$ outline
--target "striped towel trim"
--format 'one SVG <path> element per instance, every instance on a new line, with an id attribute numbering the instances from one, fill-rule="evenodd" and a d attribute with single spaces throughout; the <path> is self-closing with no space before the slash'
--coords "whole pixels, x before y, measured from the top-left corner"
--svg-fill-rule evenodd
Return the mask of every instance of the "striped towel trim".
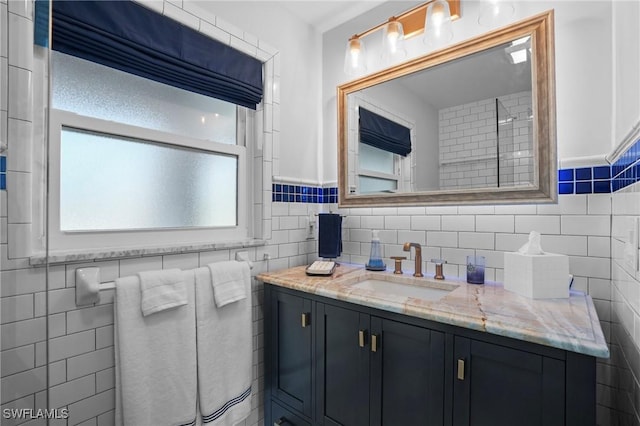
<path id="1" fill-rule="evenodd" d="M 196 424 L 197 416 L 195 419 L 190 422 L 177 425 L 178 426 L 194 426 Z"/>
<path id="2" fill-rule="evenodd" d="M 246 399 L 251 393 L 251 387 L 250 387 L 240 395 L 232 399 L 225 403 L 222 407 L 208 415 L 203 415 L 203 422 L 208 423 L 218 419 L 228 411 L 232 407 L 240 403 Z"/>

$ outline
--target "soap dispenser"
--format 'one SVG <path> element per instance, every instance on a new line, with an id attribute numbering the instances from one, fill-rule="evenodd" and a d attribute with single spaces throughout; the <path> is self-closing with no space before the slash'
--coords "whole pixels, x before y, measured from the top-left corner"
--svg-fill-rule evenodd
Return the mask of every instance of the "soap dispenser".
<path id="1" fill-rule="evenodd" d="M 378 271 L 382 271 L 386 270 L 386 266 L 382 260 L 381 247 L 380 241 L 377 230 L 372 230 L 372 236 L 370 258 L 366 266 L 366 270 Z"/>

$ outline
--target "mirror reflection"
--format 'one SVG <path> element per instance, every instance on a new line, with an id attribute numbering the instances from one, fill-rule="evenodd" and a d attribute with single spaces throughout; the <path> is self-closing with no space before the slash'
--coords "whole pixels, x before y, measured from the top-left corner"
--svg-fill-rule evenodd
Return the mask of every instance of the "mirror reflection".
<path id="1" fill-rule="evenodd" d="M 446 190 L 468 190 L 480 188 L 527 188 L 535 185 L 534 106 L 532 102 L 532 82 L 531 35 L 507 41 L 497 46 L 351 92 L 347 94 L 348 144 L 348 194 L 401 193 Z"/>

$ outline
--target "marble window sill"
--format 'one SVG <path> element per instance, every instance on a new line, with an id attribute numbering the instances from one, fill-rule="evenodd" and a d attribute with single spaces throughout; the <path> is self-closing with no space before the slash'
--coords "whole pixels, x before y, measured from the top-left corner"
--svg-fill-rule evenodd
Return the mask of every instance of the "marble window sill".
<path id="1" fill-rule="evenodd" d="M 171 246 L 137 247 L 123 248 L 114 248 L 107 250 L 84 250 L 54 251 L 49 253 L 48 260 L 48 264 L 59 264 L 75 262 L 130 258 L 155 255 L 166 255 L 218 250 L 235 249 L 256 247 L 265 245 L 267 241 L 260 239 L 246 239 L 211 243 L 188 244 Z M 47 264 L 47 257 L 45 253 L 39 253 L 30 257 L 30 264 L 33 266 L 41 266 Z"/>

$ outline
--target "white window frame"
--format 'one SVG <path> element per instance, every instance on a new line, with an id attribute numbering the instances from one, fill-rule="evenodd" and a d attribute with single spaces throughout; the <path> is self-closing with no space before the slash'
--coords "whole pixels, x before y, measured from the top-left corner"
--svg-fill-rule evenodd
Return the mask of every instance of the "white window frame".
<path id="1" fill-rule="evenodd" d="M 80 115 L 66 111 L 51 109 L 49 128 L 50 152 L 49 227 L 49 241 L 51 252 L 111 248 L 153 247 L 243 240 L 249 237 L 249 217 L 248 213 L 249 197 L 248 190 L 247 147 L 239 144 L 235 145 L 217 143 L 129 125 Z M 237 225 L 233 227 L 196 227 L 106 231 L 60 231 L 60 158 L 61 134 L 63 126 L 88 131 L 170 145 L 193 148 L 210 152 L 236 156 L 238 158 L 237 189 Z M 135 208 L 135 206 L 123 206 L 123 208 Z"/>

